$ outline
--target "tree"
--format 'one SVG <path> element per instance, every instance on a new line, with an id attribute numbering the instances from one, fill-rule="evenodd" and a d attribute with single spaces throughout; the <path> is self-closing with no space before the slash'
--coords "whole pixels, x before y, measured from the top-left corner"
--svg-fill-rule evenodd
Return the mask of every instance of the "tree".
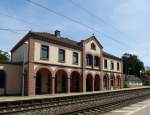
<path id="1" fill-rule="evenodd" d="M 0 51 L 0 61 L 9 61 L 10 59 L 10 55 L 6 52 Z"/>
<path id="2" fill-rule="evenodd" d="M 139 57 L 133 54 L 131 54 L 125 53 L 125 55 L 124 53 L 122 57 L 123 63 L 123 70 L 124 74 L 127 74 L 140 76 L 141 73 L 140 72 L 145 70 L 144 65 L 144 63 L 138 58 Z"/>
<path id="3" fill-rule="evenodd" d="M 144 74 L 147 76 L 150 76 L 150 67 L 146 67 L 145 72 L 144 70 Z"/>

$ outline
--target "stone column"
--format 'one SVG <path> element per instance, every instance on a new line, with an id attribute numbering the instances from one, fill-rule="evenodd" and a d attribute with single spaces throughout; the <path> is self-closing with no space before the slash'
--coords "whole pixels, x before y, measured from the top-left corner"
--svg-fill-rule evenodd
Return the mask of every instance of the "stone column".
<path id="1" fill-rule="evenodd" d="M 70 93 L 70 78 L 69 76 L 67 81 L 68 83 L 67 89 L 67 93 Z"/>
<path id="2" fill-rule="evenodd" d="M 108 85 L 107 90 L 110 90 L 111 88 L 110 80 L 110 76 L 108 76 L 107 83 Z"/>
<path id="3" fill-rule="evenodd" d="M 124 75 L 121 75 L 120 78 L 120 88 L 122 89 L 124 86 Z"/>
<path id="4" fill-rule="evenodd" d="M 36 86 L 35 82 L 36 78 L 35 76 L 36 76 L 34 72 L 34 63 L 33 65 L 34 57 L 34 40 L 31 38 L 29 38 L 28 43 L 29 41 L 28 46 L 28 71 L 27 86 L 27 95 L 30 96 L 34 96 L 35 95 L 35 91 L 36 90 L 35 87 L 36 89 L 35 84 Z"/>
<path id="5" fill-rule="evenodd" d="M 83 78 L 83 92 L 86 92 L 86 77 L 84 73 Z"/>
<path id="6" fill-rule="evenodd" d="M 85 72 L 86 62 L 86 58 L 85 45 L 83 41 L 82 42 L 82 60 L 81 58 L 82 66 L 82 91 L 85 92 L 86 92 L 86 76 Z"/>
<path id="7" fill-rule="evenodd" d="M 55 77 L 52 77 L 52 94 L 55 94 Z"/>
<path id="8" fill-rule="evenodd" d="M 117 81 L 116 76 L 114 76 L 114 89 L 118 88 L 116 86 L 116 79 Z"/>
<path id="9" fill-rule="evenodd" d="M 95 79 L 93 77 L 92 83 L 93 81 L 92 86 L 93 84 L 92 89 L 93 93 L 94 92 L 95 86 L 95 82 L 94 84 Z"/>
<path id="10" fill-rule="evenodd" d="M 103 77 L 101 75 L 100 80 L 100 89 L 102 92 L 103 88 Z"/>

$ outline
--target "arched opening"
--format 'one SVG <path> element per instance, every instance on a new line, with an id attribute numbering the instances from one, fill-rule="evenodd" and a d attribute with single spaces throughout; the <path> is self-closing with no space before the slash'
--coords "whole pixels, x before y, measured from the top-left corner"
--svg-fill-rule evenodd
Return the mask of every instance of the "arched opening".
<path id="1" fill-rule="evenodd" d="M 93 91 L 93 79 L 91 74 L 88 74 L 86 80 L 86 91 Z"/>
<path id="2" fill-rule="evenodd" d="M 96 45 L 93 43 L 91 43 L 91 48 L 92 50 L 96 50 Z"/>
<path id="3" fill-rule="evenodd" d="M 120 76 L 117 76 L 117 85 L 116 83 L 118 89 L 119 88 L 121 87 L 121 80 Z"/>
<path id="4" fill-rule="evenodd" d="M 110 85 L 112 91 L 115 87 L 115 77 L 116 76 L 112 75 L 110 77 Z"/>
<path id="5" fill-rule="evenodd" d="M 108 75 L 105 75 L 103 78 L 103 86 L 104 90 L 108 90 L 109 89 L 108 84 Z"/>
<path id="6" fill-rule="evenodd" d="M 94 91 L 99 91 L 100 89 L 100 79 L 99 75 L 96 75 L 94 81 Z"/>
<path id="7" fill-rule="evenodd" d="M 55 92 L 58 93 L 67 93 L 67 88 L 68 86 L 67 79 L 68 81 L 67 77 L 68 79 L 67 74 L 64 70 L 59 70 L 56 72 L 55 79 Z"/>
<path id="8" fill-rule="evenodd" d="M 75 71 L 71 73 L 71 77 L 70 82 L 71 82 L 70 85 L 70 91 L 73 92 L 80 92 L 81 88 L 80 90 L 81 86 L 81 77 L 79 73 Z"/>
<path id="9" fill-rule="evenodd" d="M 5 93 L 6 79 L 5 71 L 4 70 L 0 70 L 0 95 L 4 95 Z"/>
<path id="10" fill-rule="evenodd" d="M 50 94 L 52 90 L 52 79 L 51 81 L 52 77 L 51 72 L 47 69 L 43 68 L 39 70 L 36 75 L 36 94 L 39 94 L 37 95 L 42 94 Z"/>

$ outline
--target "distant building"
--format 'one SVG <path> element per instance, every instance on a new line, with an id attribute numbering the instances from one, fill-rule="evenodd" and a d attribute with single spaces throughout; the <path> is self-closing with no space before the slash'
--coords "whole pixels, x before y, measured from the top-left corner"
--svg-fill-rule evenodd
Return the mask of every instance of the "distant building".
<path id="1" fill-rule="evenodd" d="M 126 87 L 136 87 L 143 86 L 143 81 L 138 77 L 134 75 L 126 75 L 125 78 L 125 83 Z"/>
<path id="2" fill-rule="evenodd" d="M 146 75 L 142 76 L 142 81 L 144 86 L 150 86 L 150 76 L 144 76 Z"/>
<path id="3" fill-rule="evenodd" d="M 51 34 L 43 32 L 30 32 L 22 39 L 14 47 L 11 51 L 11 63 L 0 62 L 0 93 L 8 95 L 20 95 L 24 90 L 25 95 L 51 94 L 60 93 L 86 92 L 109 90 L 119 89 L 123 88 L 123 66 L 122 59 L 110 54 L 103 51 L 103 47 L 96 38 L 94 35 L 86 39 L 79 42 L 71 40 L 70 39 L 61 37 L 60 31 L 55 31 L 55 33 Z"/>

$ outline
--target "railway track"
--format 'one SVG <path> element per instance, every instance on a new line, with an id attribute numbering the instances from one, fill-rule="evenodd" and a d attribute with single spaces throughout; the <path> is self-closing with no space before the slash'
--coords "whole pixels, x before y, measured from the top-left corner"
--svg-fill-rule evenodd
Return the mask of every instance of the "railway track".
<path id="1" fill-rule="evenodd" d="M 78 95 L 74 95 L 68 96 L 68 95 L 60 97 L 49 97 L 37 99 L 35 98 L 23 100 L 9 101 L 5 102 L 0 102 L 0 115 L 6 115 L 4 114 L 11 115 L 98 115 L 112 110 L 118 108 L 131 104 L 138 102 L 150 97 L 150 87 L 143 87 L 145 88 L 130 89 L 124 90 L 110 91 L 106 92 L 88 93 Z"/>

